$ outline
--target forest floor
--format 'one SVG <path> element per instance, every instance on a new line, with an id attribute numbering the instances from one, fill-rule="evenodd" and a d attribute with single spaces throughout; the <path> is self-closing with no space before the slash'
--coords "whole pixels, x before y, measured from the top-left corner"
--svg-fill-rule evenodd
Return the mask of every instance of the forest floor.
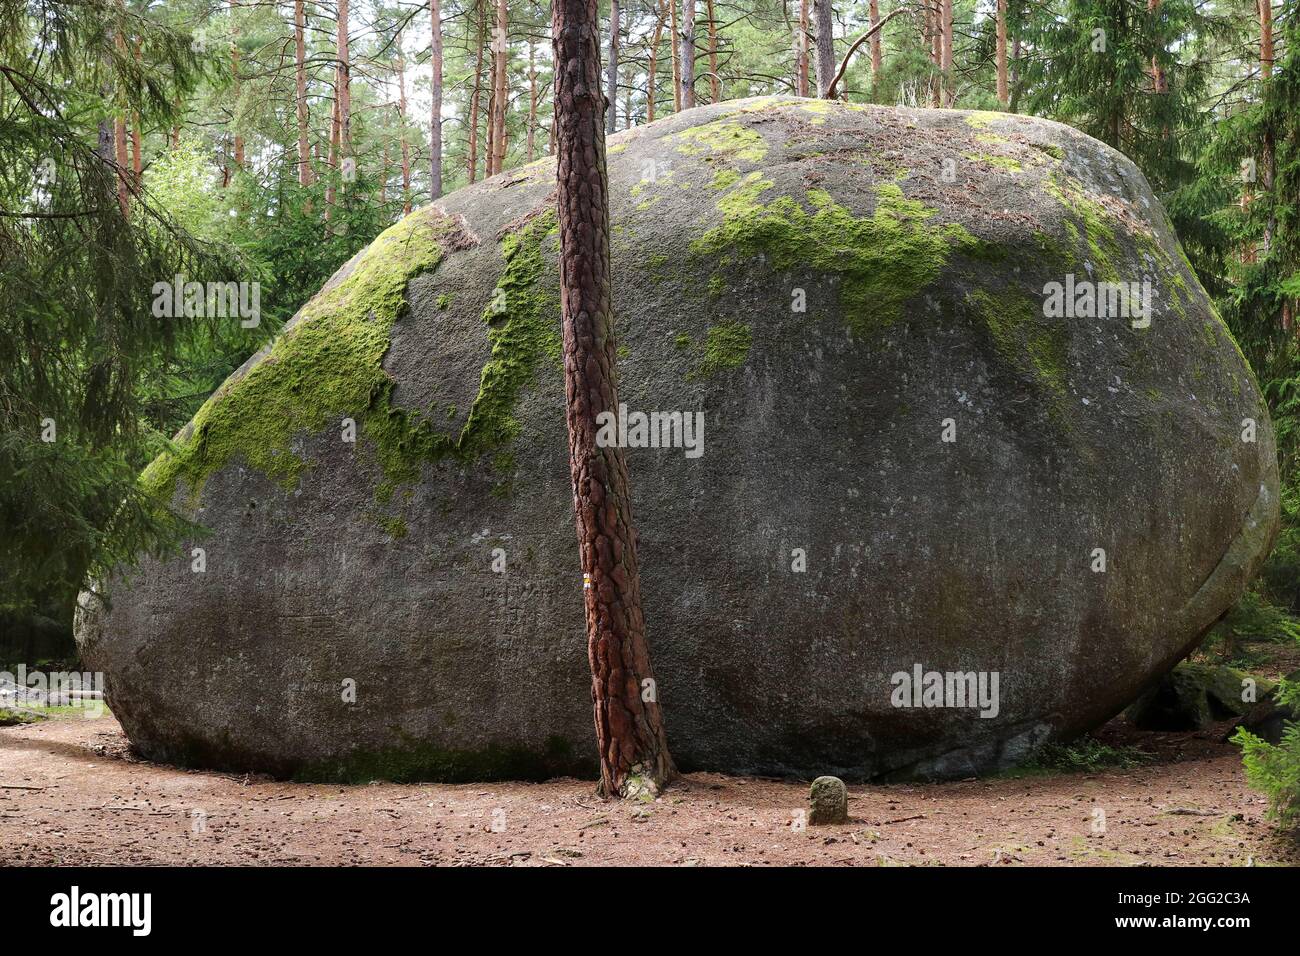
<path id="1" fill-rule="evenodd" d="M 690 865 L 1298 865 L 1300 848 L 1264 820 L 1265 801 L 1246 785 L 1237 748 L 1224 740 L 1229 724 L 1194 733 L 1141 733 L 1118 718 L 1096 735 L 1107 746 L 1141 749 L 1147 756 L 1139 767 L 1080 773 L 1041 773 L 948 783 L 851 786 L 848 825 L 801 829 L 797 818 L 807 796 L 807 783 L 702 773 L 685 776 L 653 804 L 601 802 L 589 781 L 562 779 L 540 784 L 396 785 L 340 786 L 284 783 L 262 778 L 182 770 L 134 758 L 116 720 L 62 714 L 42 722 L 0 729 L 0 864 L 413 865 L 569 866 L 599 864 Z"/>

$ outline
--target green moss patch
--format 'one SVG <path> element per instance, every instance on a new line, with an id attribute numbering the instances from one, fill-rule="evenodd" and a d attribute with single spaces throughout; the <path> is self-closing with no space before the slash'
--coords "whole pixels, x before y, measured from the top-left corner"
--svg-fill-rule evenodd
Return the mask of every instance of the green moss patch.
<path id="1" fill-rule="evenodd" d="M 936 211 L 904 196 L 898 183 L 876 185 L 876 208 L 871 216 L 857 217 L 822 190 L 811 190 L 805 195 L 811 211 L 785 195 L 764 204 L 761 196 L 774 185 L 756 172 L 744 177 L 718 201 L 724 220 L 691 245 L 691 252 L 725 266 L 741 256 L 765 256 L 777 270 L 814 271 L 840 277 L 843 314 L 850 327 L 858 331 L 887 326 L 899 320 L 905 303 L 937 279 L 953 250 L 978 254 L 984 245 L 958 224 L 933 224 Z"/>
<path id="2" fill-rule="evenodd" d="M 707 330 L 702 359 L 691 376 L 695 378 L 705 378 L 725 370 L 740 367 L 747 361 L 753 339 L 751 327 L 738 321 L 722 321 L 713 325 Z"/>
<path id="3" fill-rule="evenodd" d="M 184 478 L 195 501 L 206 479 L 237 456 L 290 489 L 310 464 L 292 452 L 290 441 L 298 433 L 314 433 L 352 416 L 368 440 L 383 474 L 375 499 L 388 503 L 397 485 L 416 481 L 421 464 L 450 455 L 468 461 L 512 439 L 519 429 L 512 416 L 512 407 L 545 358 L 560 359 L 558 300 L 538 290 L 544 269 L 542 241 L 556 230 L 556 214 L 551 210 L 501 239 L 504 269 L 484 317 L 491 354 L 482 371 L 478 393 L 460 434 L 447 434 L 418 412 L 395 407 L 390 400 L 394 382 L 382 367 L 393 325 L 404 308 L 407 283 L 418 274 L 435 269 L 446 252 L 467 242 L 455 221 L 428 209 L 405 219 L 381 235 L 363 254 L 347 278 L 309 303 L 301 317 L 244 376 L 216 393 L 196 416 L 191 437 L 152 463 L 141 481 L 161 499 L 169 498 L 178 478 Z M 399 518 L 379 517 L 379 522 L 395 538 L 405 529 Z"/>
<path id="4" fill-rule="evenodd" d="M 754 163 L 760 162 L 766 157 L 768 150 L 767 144 L 761 135 L 745 124 L 731 120 L 723 119 L 682 130 L 673 136 L 676 152 L 690 156 L 717 156 L 729 159 Z"/>
<path id="5" fill-rule="evenodd" d="M 197 413 L 190 436 L 156 459 L 141 476 L 143 485 L 162 499 L 169 499 L 177 479 L 184 479 L 195 499 L 207 478 L 236 457 L 291 489 L 309 465 L 289 448 L 292 437 L 302 432 L 315 433 L 346 416 L 360 416 L 387 396 L 391 383 L 382 366 L 392 325 L 405 303 L 405 288 L 412 277 L 436 268 L 444 254 L 444 246 L 460 231 L 454 220 L 428 210 L 409 217 L 386 231 L 364 252 L 348 276 L 305 306 L 300 317 L 243 377 L 222 387 Z M 386 448 L 383 457 L 392 457 L 397 450 Z"/>
<path id="6" fill-rule="evenodd" d="M 965 153 L 966 159 L 984 164 L 1009 172 L 1017 173 L 1022 170 L 1021 162 L 1011 157 L 989 154 Z"/>
<path id="7" fill-rule="evenodd" d="M 1068 176 L 1063 183 L 1050 171 L 1044 182 L 1044 189 L 1073 214 L 1083 229 L 1083 238 L 1087 244 L 1097 280 L 1114 282 L 1120 281 L 1116 263 L 1122 258 L 1123 253 L 1115 233 L 1112 217 L 1100 203 L 1087 196 L 1078 180 Z M 1073 235 L 1078 238 L 1078 228 L 1074 227 Z"/>
<path id="8" fill-rule="evenodd" d="M 975 307 L 999 357 L 1006 365 L 1053 397 L 1062 399 L 1066 392 L 1066 368 L 1068 340 L 1063 327 L 1048 324 L 1039 304 L 1023 292 L 1008 290 L 997 295 L 980 288 L 968 294 L 968 299 Z"/>

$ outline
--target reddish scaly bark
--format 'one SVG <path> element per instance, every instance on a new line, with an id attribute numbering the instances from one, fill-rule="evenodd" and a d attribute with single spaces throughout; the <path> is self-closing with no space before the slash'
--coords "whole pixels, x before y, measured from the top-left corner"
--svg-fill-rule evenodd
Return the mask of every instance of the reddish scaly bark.
<path id="1" fill-rule="evenodd" d="M 872 92 L 872 99 L 874 100 L 877 92 L 883 68 L 881 33 L 877 31 L 870 40 L 870 53 Z M 875 27 L 880 23 L 878 0 L 870 0 L 869 9 L 870 26 Z"/>
<path id="2" fill-rule="evenodd" d="M 596 0 L 554 0 L 552 31 L 555 56 L 555 122 L 557 134 L 557 192 L 561 245 L 560 272 L 568 428 L 576 523 L 583 573 L 588 645 L 602 793 L 628 795 L 661 789 L 674 775 L 651 671 L 639 593 L 639 580 L 627 468 L 621 447 L 597 445 L 597 416 L 618 408 L 616 354 L 611 307 L 608 192 L 600 62 L 599 25 Z"/>

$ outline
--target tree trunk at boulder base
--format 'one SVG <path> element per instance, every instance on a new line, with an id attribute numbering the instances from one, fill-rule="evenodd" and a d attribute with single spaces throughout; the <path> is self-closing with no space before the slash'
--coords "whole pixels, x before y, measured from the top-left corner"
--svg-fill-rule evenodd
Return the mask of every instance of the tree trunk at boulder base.
<path id="1" fill-rule="evenodd" d="M 601 794 L 629 796 L 658 792 L 676 773 L 667 745 L 645 637 L 627 469 L 623 453 L 616 443 L 603 447 L 597 441 L 600 413 L 618 414 L 617 367 L 611 308 L 608 190 L 600 67 L 599 24 L 596 0 L 554 0 L 552 31 L 554 49 L 557 192 L 561 245 L 560 274 L 568 433 L 576 525 L 580 550 L 596 733 L 601 765 Z"/>
<path id="2" fill-rule="evenodd" d="M 828 98 L 831 80 L 837 70 L 834 60 L 833 35 L 833 12 L 830 0 L 815 0 L 816 46 L 816 75 L 819 98 Z"/>

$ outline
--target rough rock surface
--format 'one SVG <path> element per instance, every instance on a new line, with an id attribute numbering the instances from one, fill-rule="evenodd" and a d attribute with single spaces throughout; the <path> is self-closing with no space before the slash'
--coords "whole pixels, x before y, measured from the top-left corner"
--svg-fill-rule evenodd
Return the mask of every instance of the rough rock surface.
<path id="1" fill-rule="evenodd" d="M 843 781 L 833 776 L 820 776 L 812 782 L 809 794 L 808 824 L 816 826 L 842 824 L 848 822 L 848 791 Z"/>
<path id="2" fill-rule="evenodd" d="M 962 776 L 1015 763 L 1037 744 L 1099 725 L 1171 668 L 1233 601 L 1268 549 L 1277 521 L 1272 429 L 1252 376 L 1187 263 L 1147 182 L 1124 156 L 1058 123 L 998 114 L 860 107 L 803 100 L 750 100 L 700 108 L 613 138 L 609 158 L 622 400 L 634 411 L 702 412 L 706 425 L 700 458 L 676 448 L 629 448 L 648 633 L 672 750 L 682 768 L 815 776 Z M 211 530 L 201 541 L 107 583 L 112 610 L 85 598 L 78 633 L 87 666 L 107 672 L 109 703 L 138 750 L 155 759 L 337 779 L 527 777 L 591 768 L 594 746 L 562 402 L 551 165 L 544 161 L 461 190 L 398 224 L 340 272 L 272 348 L 230 379 L 143 479 Z M 1152 319 L 1045 317 L 1043 288 L 1066 278 L 1152 282 Z M 893 674 L 926 671 L 998 674 L 996 716 L 899 694 Z M 205 549 L 206 572 L 193 572 L 192 547 Z M 1244 418 L 1257 421 L 1256 441 L 1242 441 Z"/>

